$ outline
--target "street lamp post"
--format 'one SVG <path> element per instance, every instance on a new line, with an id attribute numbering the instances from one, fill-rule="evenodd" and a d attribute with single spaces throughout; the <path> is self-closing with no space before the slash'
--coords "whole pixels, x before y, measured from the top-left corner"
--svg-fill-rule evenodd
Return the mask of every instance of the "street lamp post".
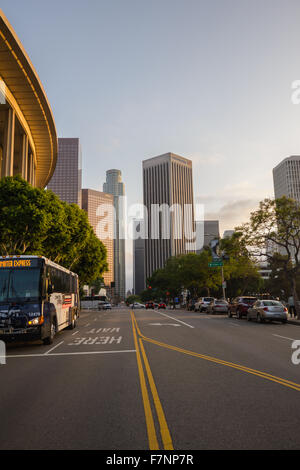
<path id="1" fill-rule="evenodd" d="M 224 301 L 226 298 L 226 290 L 224 276 L 224 267 L 222 263 L 221 270 L 221 277 L 222 287 Z M 206 235 L 215 236 L 215 234 L 207 233 L 205 233 L 204 236 Z M 221 258 L 223 262 L 223 256 L 222 256 L 218 258 Z"/>

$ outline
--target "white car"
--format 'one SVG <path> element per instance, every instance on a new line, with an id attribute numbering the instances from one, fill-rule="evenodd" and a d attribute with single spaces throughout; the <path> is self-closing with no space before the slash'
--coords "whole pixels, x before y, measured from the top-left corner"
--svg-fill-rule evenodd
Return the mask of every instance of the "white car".
<path id="1" fill-rule="evenodd" d="M 98 304 L 98 310 L 111 310 L 112 306 L 111 307 L 111 303 L 104 301 L 100 301 Z"/>
<path id="2" fill-rule="evenodd" d="M 145 308 L 145 305 L 137 302 L 135 302 L 129 306 L 131 307 L 129 308 L 136 309 L 141 309 Z"/>
<path id="3" fill-rule="evenodd" d="M 201 312 L 206 311 L 209 305 L 214 299 L 213 297 L 201 297 L 195 304 L 194 310 L 195 312 L 197 311 Z"/>

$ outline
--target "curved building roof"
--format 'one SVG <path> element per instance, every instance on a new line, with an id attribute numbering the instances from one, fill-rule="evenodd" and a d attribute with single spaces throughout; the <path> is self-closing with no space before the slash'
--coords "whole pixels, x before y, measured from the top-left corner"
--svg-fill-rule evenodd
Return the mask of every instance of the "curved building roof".
<path id="1" fill-rule="evenodd" d="M 43 87 L 35 70 L 27 54 L 19 40 L 14 30 L 0 8 L 0 78 L 4 81 L 10 95 L 12 95 L 25 119 L 27 125 L 31 134 L 36 156 L 36 186 L 41 187 L 45 187 L 52 176 L 56 165 L 58 147 L 56 130 L 53 115 Z"/>

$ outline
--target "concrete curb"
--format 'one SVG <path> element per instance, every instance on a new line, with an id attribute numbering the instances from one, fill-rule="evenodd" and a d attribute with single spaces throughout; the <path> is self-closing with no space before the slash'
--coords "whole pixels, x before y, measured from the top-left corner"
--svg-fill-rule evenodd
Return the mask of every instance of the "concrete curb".
<path id="1" fill-rule="evenodd" d="M 300 320 L 288 319 L 287 323 L 290 324 L 296 325 L 300 326 Z"/>

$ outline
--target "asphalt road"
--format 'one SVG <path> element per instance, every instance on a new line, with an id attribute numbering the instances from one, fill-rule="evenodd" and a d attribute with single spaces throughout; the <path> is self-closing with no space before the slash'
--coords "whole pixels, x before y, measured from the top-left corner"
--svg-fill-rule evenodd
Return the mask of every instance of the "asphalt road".
<path id="1" fill-rule="evenodd" d="M 183 311 L 153 311 L 116 309 L 108 312 L 82 312 L 76 329 L 59 332 L 52 346 L 45 346 L 38 343 L 11 345 L 7 346 L 7 364 L 0 366 L 0 449 L 99 449 L 112 450 L 173 449 L 180 450 L 213 449 L 300 449 L 299 419 L 300 413 L 300 365 L 294 365 L 291 360 L 293 340 L 300 339 L 300 328 L 294 325 L 262 324 L 229 318 Z"/>

